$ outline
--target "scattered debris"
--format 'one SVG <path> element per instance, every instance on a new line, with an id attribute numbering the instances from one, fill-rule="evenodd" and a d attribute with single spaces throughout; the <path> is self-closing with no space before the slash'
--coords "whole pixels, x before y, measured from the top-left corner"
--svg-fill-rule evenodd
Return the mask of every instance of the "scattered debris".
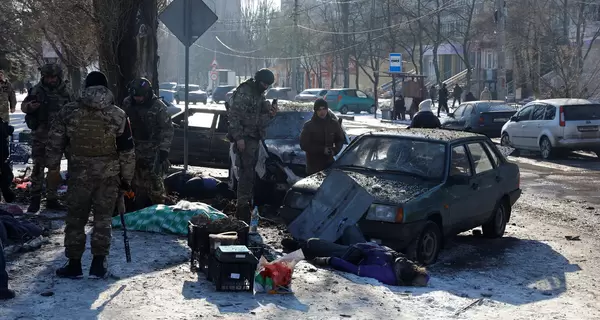
<path id="1" fill-rule="evenodd" d="M 40 295 L 45 297 L 49 297 L 54 296 L 54 292 L 50 291 L 45 291 L 47 292 L 42 292 Z"/>
<path id="2" fill-rule="evenodd" d="M 481 305 L 483 302 L 483 298 L 479 298 L 468 305 L 464 307 L 463 308 L 458 310 L 454 315 L 457 316 L 471 308 L 477 305 Z"/>
<path id="3" fill-rule="evenodd" d="M 581 240 L 580 237 L 581 236 L 565 236 L 566 240 L 573 241 L 579 241 Z"/>

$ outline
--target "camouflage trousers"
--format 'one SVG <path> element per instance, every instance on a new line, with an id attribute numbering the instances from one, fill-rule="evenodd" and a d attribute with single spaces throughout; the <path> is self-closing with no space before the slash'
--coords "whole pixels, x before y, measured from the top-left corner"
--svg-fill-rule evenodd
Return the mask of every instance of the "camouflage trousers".
<path id="1" fill-rule="evenodd" d="M 35 132 L 32 136 L 32 152 L 33 168 L 31 176 L 31 188 L 30 190 L 31 196 L 41 196 L 44 183 L 46 164 L 46 152 L 45 148 L 47 140 L 47 132 Z M 60 173 L 60 169 L 56 170 L 48 170 L 46 182 L 46 195 L 47 199 L 58 199 L 57 190 L 62 180 Z"/>
<path id="2" fill-rule="evenodd" d="M 139 160 L 136 164 L 134 176 L 132 183 L 132 188 L 135 194 L 135 206 L 136 210 L 155 204 L 164 204 L 165 202 L 166 193 L 164 185 L 164 170 L 161 170 L 161 174 L 156 174 L 152 168 L 142 164 L 141 165 Z"/>
<path id="3" fill-rule="evenodd" d="M 77 173 L 70 173 L 71 175 L 68 181 L 68 208 L 66 220 L 65 237 L 65 254 L 68 259 L 81 259 L 86 247 L 86 238 L 85 227 L 89 218 L 90 212 L 93 212 L 93 232 L 91 238 L 91 251 L 92 255 L 108 256 L 111 242 L 112 218 L 118 195 L 120 182 L 118 177 L 102 178 L 91 178 L 83 176 L 78 176 Z"/>
<path id="4" fill-rule="evenodd" d="M 246 206 L 252 202 L 254 194 L 254 187 L 256 175 L 255 168 L 258 160 L 259 152 L 260 140 L 245 138 L 245 149 L 242 153 L 238 151 L 235 143 L 234 146 L 234 151 L 237 155 L 236 160 L 236 165 L 238 169 L 237 204 L 237 207 Z"/>

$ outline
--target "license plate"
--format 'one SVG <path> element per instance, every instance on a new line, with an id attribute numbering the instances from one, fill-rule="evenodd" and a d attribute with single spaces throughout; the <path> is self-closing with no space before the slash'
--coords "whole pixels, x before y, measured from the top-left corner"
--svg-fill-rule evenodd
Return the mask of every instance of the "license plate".
<path id="1" fill-rule="evenodd" d="M 509 120 L 506 118 L 497 118 L 492 121 L 494 122 L 506 122 Z"/>
<path id="2" fill-rule="evenodd" d="M 578 129 L 579 132 L 593 132 L 598 131 L 598 126 L 579 126 Z"/>

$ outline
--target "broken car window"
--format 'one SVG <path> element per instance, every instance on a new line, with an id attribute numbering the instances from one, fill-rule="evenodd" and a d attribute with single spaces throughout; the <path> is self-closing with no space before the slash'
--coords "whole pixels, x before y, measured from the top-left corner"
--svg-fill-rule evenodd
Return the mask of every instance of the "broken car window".
<path id="1" fill-rule="evenodd" d="M 365 170 L 375 170 L 385 172 L 390 172 L 405 173 L 418 176 L 429 179 L 441 179 L 444 172 L 445 160 L 445 145 L 440 143 L 435 142 L 412 139 L 404 137 L 363 137 L 336 162 L 336 166 L 361 167 L 365 168 Z"/>
<path id="2" fill-rule="evenodd" d="M 470 151 L 473 159 L 475 174 L 479 174 L 488 171 L 495 169 L 493 165 L 487 154 L 479 143 L 473 143 L 468 145 Z"/>
<path id="3" fill-rule="evenodd" d="M 267 128 L 266 139 L 299 139 L 303 126 L 312 116 L 314 112 L 280 112 L 272 119 Z"/>
<path id="4" fill-rule="evenodd" d="M 450 176 L 462 176 L 460 175 L 468 176 L 472 176 L 470 164 L 465 147 L 461 145 L 453 148 L 452 150 L 450 172 Z"/>
<path id="5" fill-rule="evenodd" d="M 207 113 L 197 112 L 192 115 L 188 118 L 189 120 L 189 126 L 192 127 L 210 129 L 212 126 L 213 121 L 215 114 L 211 113 Z"/>

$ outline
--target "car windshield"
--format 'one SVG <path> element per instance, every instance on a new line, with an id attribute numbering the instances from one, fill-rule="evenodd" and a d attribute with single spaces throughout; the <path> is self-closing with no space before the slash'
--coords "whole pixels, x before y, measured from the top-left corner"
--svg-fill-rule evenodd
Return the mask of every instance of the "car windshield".
<path id="1" fill-rule="evenodd" d="M 267 128 L 266 137 L 268 139 L 299 139 L 303 126 L 312 116 L 313 112 L 279 112 L 269 124 Z"/>
<path id="2" fill-rule="evenodd" d="M 335 162 L 334 166 L 339 168 L 350 167 L 360 170 L 408 174 L 431 180 L 442 180 L 444 172 L 446 153 L 446 147 L 443 143 L 413 139 L 405 137 L 388 137 L 364 136 L 351 147 Z"/>
<path id="3" fill-rule="evenodd" d="M 235 89 L 235 87 L 231 87 L 227 86 L 228 87 L 218 87 L 215 89 L 215 93 L 225 93 L 230 91 L 234 89 Z"/>
<path id="4" fill-rule="evenodd" d="M 301 93 L 301 94 L 314 95 L 318 95 L 320 91 L 321 90 L 306 90 Z"/>
<path id="5" fill-rule="evenodd" d="M 159 84 L 159 89 L 170 90 L 175 90 L 177 86 L 176 84 L 172 83 L 161 83 L 163 84 Z"/>
<path id="6" fill-rule="evenodd" d="M 486 102 L 484 103 L 478 103 L 477 106 L 477 110 L 480 112 L 486 112 L 505 111 L 515 111 L 515 108 L 504 103 L 500 102 L 496 103 L 492 102 Z"/>
<path id="7" fill-rule="evenodd" d="M 268 91 L 267 92 L 265 96 L 266 99 L 277 99 L 286 100 L 287 98 L 287 93 L 291 90 L 287 89 L 272 89 Z"/>

